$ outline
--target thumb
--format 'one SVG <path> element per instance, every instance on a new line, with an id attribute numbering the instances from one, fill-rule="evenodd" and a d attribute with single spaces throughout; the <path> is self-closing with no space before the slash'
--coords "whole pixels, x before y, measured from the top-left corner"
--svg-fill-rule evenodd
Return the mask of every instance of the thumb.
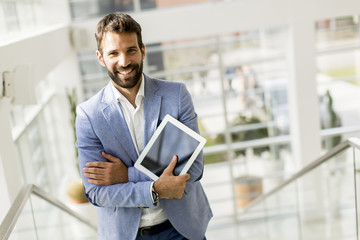
<path id="1" fill-rule="evenodd" d="M 110 162 L 117 163 L 121 162 L 121 160 L 111 155 L 104 152 L 102 152 L 102 156 L 106 159 L 110 161 Z"/>
<path id="2" fill-rule="evenodd" d="M 186 173 L 182 175 L 179 176 L 181 177 L 186 181 L 188 181 L 190 178 L 191 177 L 190 174 Z"/>
<path id="3" fill-rule="evenodd" d="M 165 174 L 169 175 L 173 175 L 173 172 L 176 166 L 178 157 L 176 156 L 178 155 L 174 155 L 170 163 L 166 168 L 164 171 Z"/>

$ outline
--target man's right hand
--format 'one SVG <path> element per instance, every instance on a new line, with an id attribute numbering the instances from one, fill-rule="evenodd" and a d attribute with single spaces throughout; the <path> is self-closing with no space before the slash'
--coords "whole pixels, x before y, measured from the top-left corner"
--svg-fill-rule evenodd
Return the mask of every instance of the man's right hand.
<path id="1" fill-rule="evenodd" d="M 175 167 L 177 162 L 177 156 L 175 155 L 172 160 L 168 166 L 163 172 L 157 181 L 155 181 L 153 187 L 155 191 L 159 194 L 159 198 L 176 199 L 181 199 L 185 189 L 187 180 L 191 177 L 188 173 L 178 176 L 174 176 L 173 173 Z"/>
<path id="2" fill-rule="evenodd" d="M 107 162 L 103 162 L 99 161 L 91 162 L 87 163 L 85 168 L 83 170 L 84 176 L 88 178 L 88 182 L 93 184 L 102 185 L 109 185 L 121 183 L 128 183 L 128 169 L 124 163 L 118 158 L 104 152 L 101 153 L 103 157 L 109 161 Z"/>

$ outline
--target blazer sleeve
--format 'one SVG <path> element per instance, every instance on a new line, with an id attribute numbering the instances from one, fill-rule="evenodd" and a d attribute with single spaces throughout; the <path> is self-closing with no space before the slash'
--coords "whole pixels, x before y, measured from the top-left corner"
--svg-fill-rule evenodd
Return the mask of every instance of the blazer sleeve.
<path id="1" fill-rule="evenodd" d="M 82 169 L 84 168 L 87 162 L 98 161 L 107 161 L 101 156 L 101 152 L 104 151 L 104 147 L 95 132 L 91 121 L 86 112 L 81 106 L 77 106 L 76 130 L 77 140 L 76 144 L 79 153 L 78 160 L 79 158 L 80 169 L 86 195 L 89 201 L 96 206 L 105 207 L 154 207 L 151 197 L 150 190 L 151 181 L 131 182 L 121 184 L 117 184 L 105 186 L 92 184 L 88 182 L 86 177 L 84 177 Z"/>
<path id="2" fill-rule="evenodd" d="M 178 101 L 179 105 L 178 107 L 179 111 L 179 115 L 178 120 L 199 134 L 198 120 L 191 97 L 191 96 L 186 87 L 185 84 L 181 84 L 180 87 L 179 99 Z M 203 153 L 202 150 L 190 168 L 188 172 L 191 176 L 188 182 L 193 182 L 198 181 L 202 178 L 204 166 Z"/>

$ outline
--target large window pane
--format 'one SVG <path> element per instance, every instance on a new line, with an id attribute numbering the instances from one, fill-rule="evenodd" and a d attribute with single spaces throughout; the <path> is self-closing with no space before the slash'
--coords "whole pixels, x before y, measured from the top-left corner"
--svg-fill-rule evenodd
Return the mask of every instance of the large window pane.
<path id="1" fill-rule="evenodd" d="M 360 58 L 359 45 L 360 47 L 359 28 L 359 16 L 346 16 L 338 18 L 327 19 L 316 22 L 316 34 L 317 40 L 316 44 L 318 53 L 317 56 L 317 64 L 318 72 L 317 76 L 318 90 L 320 105 L 321 125 L 322 129 L 328 129 L 327 134 L 323 140 L 323 149 L 329 149 L 339 143 L 342 139 L 346 139 L 349 135 L 340 132 L 346 132 L 346 128 L 358 125 L 360 118 L 360 112 L 357 103 L 359 99 L 359 92 L 360 70 L 358 64 Z M 343 131 L 331 133 L 331 129 L 343 127 Z M 353 132 L 350 136 L 354 136 Z"/>
<path id="2" fill-rule="evenodd" d="M 31 105 L 20 105 L 13 108 L 11 115 L 12 134 L 22 172 L 21 178 L 23 183 L 34 184 L 51 193 L 58 196 L 64 197 L 63 190 L 65 181 L 79 174 L 76 167 L 77 161 L 75 154 L 75 147 L 73 142 L 70 143 L 64 135 L 69 134 L 73 137 L 73 132 L 68 132 L 71 126 L 70 119 L 70 107 L 67 102 L 63 103 L 60 97 L 55 94 L 54 87 L 54 82 L 49 79 L 45 79 L 36 86 L 37 98 L 37 104 Z"/>

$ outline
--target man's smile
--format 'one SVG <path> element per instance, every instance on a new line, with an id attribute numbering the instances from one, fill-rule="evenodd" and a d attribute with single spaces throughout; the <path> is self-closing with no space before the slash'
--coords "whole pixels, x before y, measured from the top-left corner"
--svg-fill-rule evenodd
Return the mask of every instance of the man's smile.
<path id="1" fill-rule="evenodd" d="M 119 70 L 116 72 L 119 73 L 119 74 L 124 76 L 128 75 L 134 71 L 134 68 L 129 68 L 131 69 Z"/>

